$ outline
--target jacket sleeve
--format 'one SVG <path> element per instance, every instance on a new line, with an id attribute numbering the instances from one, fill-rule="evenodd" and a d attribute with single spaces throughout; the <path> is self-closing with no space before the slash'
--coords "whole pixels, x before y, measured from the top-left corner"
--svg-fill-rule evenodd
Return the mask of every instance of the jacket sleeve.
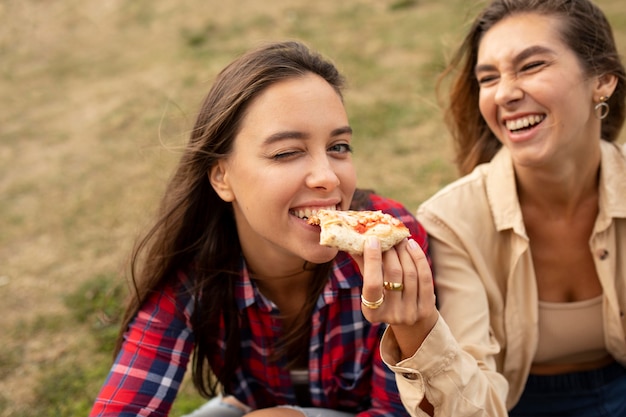
<path id="1" fill-rule="evenodd" d="M 381 343 L 381 349 L 385 362 L 396 374 L 396 381 L 404 405 L 411 416 L 429 416 L 418 407 L 425 396 L 434 407 L 434 416 L 499 416 L 504 417 L 508 416 L 505 404 L 505 400 L 508 384 L 502 375 L 494 371 L 480 368 L 476 360 L 458 345 L 444 320 L 440 316 L 435 326 L 418 351 L 412 357 L 399 361 L 399 349 L 390 328 L 386 332 Z"/>
<path id="2" fill-rule="evenodd" d="M 193 346 L 191 327 L 189 323 L 189 311 L 186 307 L 184 301 L 191 305 L 190 297 L 185 300 L 177 299 L 177 293 L 173 288 L 169 287 L 162 291 L 154 293 L 142 307 L 126 332 L 121 349 L 114 362 L 90 413 L 90 417 L 137 416 L 167 416 L 176 396 L 185 372 Z"/>
<path id="3" fill-rule="evenodd" d="M 440 225 L 442 230 L 437 229 L 436 238 L 430 235 L 429 240 L 433 257 L 437 260 L 436 267 L 437 277 L 435 281 L 438 297 L 440 316 L 435 326 L 416 353 L 411 357 L 400 362 L 399 349 L 391 330 L 386 332 L 381 343 L 383 359 L 394 371 L 403 402 L 412 416 L 426 416 L 418 406 L 424 397 L 435 407 L 435 416 L 507 416 L 506 401 L 509 386 L 503 375 L 496 370 L 496 356 L 502 348 L 495 339 L 491 330 L 489 304 L 484 286 L 462 245 L 453 232 Z"/>

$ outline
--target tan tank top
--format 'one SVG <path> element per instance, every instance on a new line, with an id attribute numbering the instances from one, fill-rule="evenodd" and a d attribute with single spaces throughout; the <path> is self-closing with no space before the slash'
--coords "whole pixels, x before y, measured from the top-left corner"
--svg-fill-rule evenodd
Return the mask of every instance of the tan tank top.
<path id="1" fill-rule="evenodd" d="M 591 299 L 575 302 L 557 303 L 553 302 L 539 301 L 539 341 L 533 363 L 538 364 L 571 364 L 588 362 L 601 359 L 608 354 L 605 346 L 603 325 L 602 302 L 602 295 Z"/>

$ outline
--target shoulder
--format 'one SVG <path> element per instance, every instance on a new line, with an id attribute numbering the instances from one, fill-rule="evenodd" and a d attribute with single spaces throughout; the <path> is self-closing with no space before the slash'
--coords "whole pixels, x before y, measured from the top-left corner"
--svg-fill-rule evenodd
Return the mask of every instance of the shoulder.
<path id="1" fill-rule="evenodd" d="M 609 161 L 623 168 L 626 164 L 626 143 L 620 144 L 621 143 L 611 142 L 600 140 L 603 162 Z"/>
<path id="2" fill-rule="evenodd" d="M 451 202 L 464 202 L 464 200 L 472 200 L 476 197 L 476 193 L 483 194 L 486 192 L 486 188 L 487 166 L 481 165 L 468 174 L 446 185 L 420 205 L 420 207 L 427 207 L 440 204 L 448 204 Z"/>
<path id="3" fill-rule="evenodd" d="M 601 141 L 602 158 L 599 184 L 601 193 L 601 210 L 605 210 L 610 217 L 626 217 L 626 181 L 623 180 L 626 176 L 626 144 L 621 144 L 603 141 Z"/>
<path id="4" fill-rule="evenodd" d="M 162 318 L 168 321 L 179 320 L 189 325 L 194 306 L 194 298 L 192 281 L 187 271 L 178 270 L 172 278 L 151 292 L 141 310 L 153 311 L 149 314 L 154 314 L 163 315 Z"/>
<path id="5" fill-rule="evenodd" d="M 451 209 L 458 213 L 459 207 L 463 207 L 465 203 L 469 203 L 486 194 L 487 184 L 487 176 L 490 168 L 487 163 L 479 166 L 470 173 L 446 185 L 421 204 L 418 210 L 418 213 L 423 210 L 427 210 L 431 208 L 448 207 L 452 204 L 455 205 Z"/>
<path id="6" fill-rule="evenodd" d="M 496 174 L 496 167 L 490 162 L 478 166 L 470 173 L 445 186 L 421 204 L 416 213 L 417 218 L 430 234 L 437 235 L 438 231 L 481 228 L 487 223 L 493 223 L 492 212 L 492 204 L 500 205 L 499 199 L 506 199 L 506 204 L 509 205 L 509 191 L 503 180 L 503 176 Z"/>
<path id="7" fill-rule="evenodd" d="M 408 213 L 408 215 L 412 217 L 409 210 L 401 203 L 397 201 L 380 195 L 370 190 L 357 189 L 353 198 L 353 201 L 350 208 L 353 210 L 380 210 L 384 212 L 395 216 L 396 217 L 400 217 Z"/>
<path id="8" fill-rule="evenodd" d="M 508 200 L 507 196 L 517 199 L 516 193 L 511 193 L 515 188 L 515 174 L 511 155 L 507 148 L 503 146 L 490 161 L 476 166 L 473 171 L 447 185 L 422 204 L 418 212 L 432 208 L 447 208 L 457 215 L 461 212 L 466 213 L 466 208 L 481 205 L 500 200 Z"/>
<path id="9" fill-rule="evenodd" d="M 446 186 L 425 202 L 418 208 L 417 217 L 431 235 L 462 235 L 474 238 L 483 236 L 488 231 L 502 231 L 512 229 L 519 233 L 524 234 L 523 220 L 516 188 L 515 172 L 510 154 L 504 146 L 490 162 L 479 165 L 470 173 Z"/>

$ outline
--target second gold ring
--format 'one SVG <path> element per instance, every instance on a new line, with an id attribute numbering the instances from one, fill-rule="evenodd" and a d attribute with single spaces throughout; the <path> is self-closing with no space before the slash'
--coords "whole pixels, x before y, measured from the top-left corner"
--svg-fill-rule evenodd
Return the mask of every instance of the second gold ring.
<path id="1" fill-rule="evenodd" d="M 385 290 L 392 291 L 403 291 L 404 287 L 403 283 L 399 283 L 393 282 L 384 281 L 383 283 L 383 287 Z"/>

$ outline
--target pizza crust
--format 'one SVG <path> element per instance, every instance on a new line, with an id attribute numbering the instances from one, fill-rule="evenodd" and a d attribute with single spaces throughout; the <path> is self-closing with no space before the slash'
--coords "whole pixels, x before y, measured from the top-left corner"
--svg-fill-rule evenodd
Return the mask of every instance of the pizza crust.
<path id="1" fill-rule="evenodd" d="M 380 242 L 382 251 L 388 250 L 406 238 L 410 236 L 410 231 L 401 221 L 394 217 L 381 211 L 350 211 L 318 210 L 316 214 L 308 218 L 308 224 L 320 225 L 320 244 L 326 246 L 335 248 L 353 254 L 362 255 L 365 242 L 369 236 L 376 236 Z"/>

